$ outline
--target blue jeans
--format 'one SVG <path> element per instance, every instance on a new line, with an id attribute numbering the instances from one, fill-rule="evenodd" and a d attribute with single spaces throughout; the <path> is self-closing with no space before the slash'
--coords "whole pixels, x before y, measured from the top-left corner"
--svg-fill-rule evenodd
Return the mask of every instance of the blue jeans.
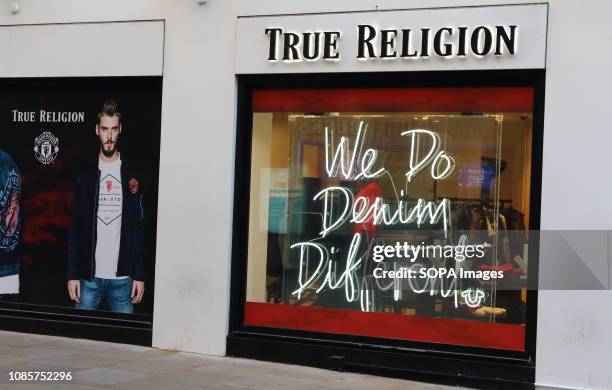
<path id="1" fill-rule="evenodd" d="M 131 301 L 132 287 L 132 280 L 130 277 L 121 279 L 107 279 L 95 278 L 91 281 L 80 279 L 80 302 L 75 304 L 75 308 L 79 309 L 98 310 L 103 298 L 112 312 L 133 313 L 133 305 Z"/>
<path id="2" fill-rule="evenodd" d="M 15 263 L 17 264 L 0 265 L 0 277 L 10 276 L 15 275 L 19 273 L 19 263 Z"/>

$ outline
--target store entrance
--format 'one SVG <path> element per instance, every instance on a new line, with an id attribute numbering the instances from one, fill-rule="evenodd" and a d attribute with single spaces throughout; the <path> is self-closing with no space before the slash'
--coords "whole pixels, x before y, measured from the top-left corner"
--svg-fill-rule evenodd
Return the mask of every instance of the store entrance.
<path id="1" fill-rule="evenodd" d="M 235 237 L 243 237 L 249 246 L 234 253 L 233 316 L 228 345 L 233 354 L 252 356 L 241 348 L 244 338 L 270 338 L 279 343 L 296 338 L 358 349 L 361 343 L 401 351 L 420 349 L 443 355 L 458 353 L 468 361 L 484 355 L 496 357 L 501 364 L 518 361 L 520 381 L 529 382 L 533 375 L 536 297 L 531 278 L 537 270 L 537 238 L 529 234 L 539 226 L 539 163 L 541 143 L 540 72 L 431 73 L 378 76 L 377 84 L 365 75 L 344 75 L 329 83 L 311 76 L 285 76 L 241 78 L 243 146 L 250 151 L 250 171 L 241 170 L 236 201 L 249 205 L 249 211 L 235 216 L 246 228 L 235 227 Z"/>

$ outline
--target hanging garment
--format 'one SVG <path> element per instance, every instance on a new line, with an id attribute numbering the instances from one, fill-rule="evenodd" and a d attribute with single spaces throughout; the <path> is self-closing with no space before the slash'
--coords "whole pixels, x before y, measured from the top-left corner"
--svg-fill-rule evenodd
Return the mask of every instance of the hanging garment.
<path id="1" fill-rule="evenodd" d="M 373 205 L 377 198 L 382 197 L 382 192 L 380 188 L 376 182 L 371 182 L 364 187 L 359 191 L 355 197 L 355 201 L 359 198 L 365 198 L 368 200 L 367 205 Z M 359 233 L 366 232 L 369 238 L 376 237 L 377 226 L 374 222 L 374 216 L 372 215 L 363 223 L 353 225 L 353 233 Z"/>

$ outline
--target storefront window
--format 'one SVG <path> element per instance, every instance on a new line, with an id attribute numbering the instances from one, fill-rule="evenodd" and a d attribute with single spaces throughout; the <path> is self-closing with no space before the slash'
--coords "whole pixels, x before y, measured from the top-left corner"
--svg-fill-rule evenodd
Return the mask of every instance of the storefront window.
<path id="1" fill-rule="evenodd" d="M 414 88 L 259 90 L 253 91 L 250 199 L 245 325 L 521 351 L 525 351 L 526 296 L 530 202 L 533 88 L 527 87 L 478 87 L 470 88 Z"/>

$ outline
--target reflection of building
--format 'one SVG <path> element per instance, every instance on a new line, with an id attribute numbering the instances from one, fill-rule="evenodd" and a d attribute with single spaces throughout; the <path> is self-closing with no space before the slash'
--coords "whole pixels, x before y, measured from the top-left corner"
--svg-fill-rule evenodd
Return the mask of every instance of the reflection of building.
<path id="1" fill-rule="evenodd" d="M 0 68 L 1 82 L 35 82 L 38 77 L 164 76 L 159 212 L 157 231 L 154 317 L 132 321 L 104 318 L 92 326 L 67 322 L 53 329 L 89 337 L 123 338 L 160 347 L 221 355 L 228 353 L 295 363 L 385 373 L 394 365 L 405 364 L 401 376 L 424 372 L 458 385 L 460 377 L 521 377 L 528 382 L 580 388 L 611 388 L 607 353 L 612 347 L 608 292 L 551 288 L 539 292 L 536 299 L 522 291 L 526 282 L 560 276 L 571 286 L 579 269 L 567 271 L 564 255 L 572 252 L 597 264 L 585 270 L 608 283 L 609 239 L 589 230 L 551 246 L 524 246 L 514 234 L 533 221 L 543 229 L 607 229 L 612 211 L 609 182 L 601 179 L 608 162 L 610 136 L 605 121 L 609 114 L 610 54 L 595 37 L 609 37 L 610 2 L 550 2 L 524 13 L 518 5 L 489 8 L 480 0 L 434 4 L 458 8 L 389 11 L 406 6 L 406 2 L 380 0 L 377 11 L 371 2 L 256 2 L 250 1 L 168 2 L 152 7 L 113 0 L 75 7 L 72 1 L 30 3 L 16 16 L 0 13 L 8 39 L 0 39 L 9 66 Z M 462 287 L 458 311 L 453 300 L 406 291 L 397 301 L 388 281 L 368 281 L 378 294 L 366 304 L 377 316 L 361 317 L 360 302 L 347 303 L 344 288 L 305 296 L 303 305 L 297 305 L 289 284 L 297 272 L 287 236 L 317 237 L 320 230 L 319 204 L 311 200 L 321 187 L 333 183 L 358 193 L 363 182 L 324 180 L 321 147 L 323 129 L 314 123 L 330 123 L 351 139 L 357 115 L 367 115 L 372 127 L 391 129 L 385 134 L 368 131 L 368 144 L 379 150 L 377 160 L 389 166 L 394 183 L 403 183 L 406 158 L 401 152 L 403 139 L 388 123 L 440 126 L 446 121 L 449 131 L 435 127 L 457 161 L 455 173 L 439 182 L 424 174 L 416 176 L 406 198 L 450 199 L 452 221 L 460 221 L 468 242 L 491 240 L 487 265 L 521 270 L 508 288 L 492 280 Z M 457 51 L 460 27 L 517 25 L 517 46 L 514 54 L 441 58 L 432 50 L 450 40 Z M 338 61 L 282 61 L 284 48 L 279 43 L 276 62 L 270 63 L 268 27 L 278 27 L 287 33 L 340 32 Z M 404 241 L 409 230 L 414 241 L 432 245 L 445 240 L 437 226 L 407 227 L 401 225 L 381 227 L 377 235 L 388 243 Z M 267 103 L 263 92 L 313 90 L 308 111 L 287 109 L 294 101 L 286 98 L 282 105 L 254 107 L 255 102 Z M 259 314 L 276 322 L 269 328 L 245 326 L 257 313 L 243 311 L 242 300 L 263 298 L 261 304 L 287 302 L 286 312 L 275 318 L 265 305 Z M 358 25 L 377 27 L 377 38 L 371 42 L 377 58 L 357 60 Z M 527 362 L 524 352 L 493 348 L 479 349 L 476 363 L 460 342 L 520 344 L 537 355 Z M 341 252 L 332 254 L 340 272 L 354 230 L 347 226 L 328 235 L 326 245 L 341 241 Z M 429 30 L 430 57 L 402 58 L 405 31 L 421 54 L 423 28 Z M 535 90 L 532 107 L 519 107 L 525 100 L 501 93 L 507 87 Z M 391 100 L 384 88 L 421 89 L 415 99 Z M 374 318 L 370 336 L 347 335 L 364 318 Z M 278 331 L 280 320 L 294 327 L 328 325 L 328 333 L 292 329 Z M 474 301 L 484 291 L 488 309 L 470 311 L 460 300 Z M 395 196 L 390 180 L 378 179 L 381 194 L 389 205 Z M 478 89 L 472 97 L 464 90 L 459 100 L 435 90 L 462 87 Z M 345 316 L 308 318 L 309 308 L 336 310 Z M 445 339 L 438 323 L 466 320 Z M 415 345 L 388 338 L 393 331 L 402 339 L 442 341 Z M 480 99 L 481 87 L 500 88 L 490 99 Z M 450 268 L 447 259 L 430 256 L 431 265 Z M 537 257 L 541 266 L 525 280 L 522 269 L 532 267 Z M 441 34 L 437 45 L 434 41 L 441 27 L 454 27 L 454 35 Z M 410 1 L 410 8 L 434 7 L 429 1 Z M 380 27 L 399 32 L 383 42 Z M 362 93 L 340 98 L 343 89 L 362 89 Z M 483 104 L 483 108 L 452 107 L 450 103 Z M 485 31 L 476 41 L 477 51 L 487 44 Z M 480 270 L 472 259 L 462 265 L 469 271 Z M 398 51 L 397 58 L 379 58 L 386 51 Z M 502 112 L 504 116 L 498 131 L 493 118 Z M 368 107 L 352 107 L 365 98 L 371 98 Z M 108 23 L 65 24 L 93 19 Z M 460 176 L 473 168 L 483 174 Z M 502 98 L 508 104 L 502 107 L 492 104 Z M 329 108 L 340 101 L 346 109 Z M 33 136 L 27 144 L 30 159 Z M 3 136 L 2 147 L 13 137 Z M 500 217 L 506 219 L 506 235 Z"/>

